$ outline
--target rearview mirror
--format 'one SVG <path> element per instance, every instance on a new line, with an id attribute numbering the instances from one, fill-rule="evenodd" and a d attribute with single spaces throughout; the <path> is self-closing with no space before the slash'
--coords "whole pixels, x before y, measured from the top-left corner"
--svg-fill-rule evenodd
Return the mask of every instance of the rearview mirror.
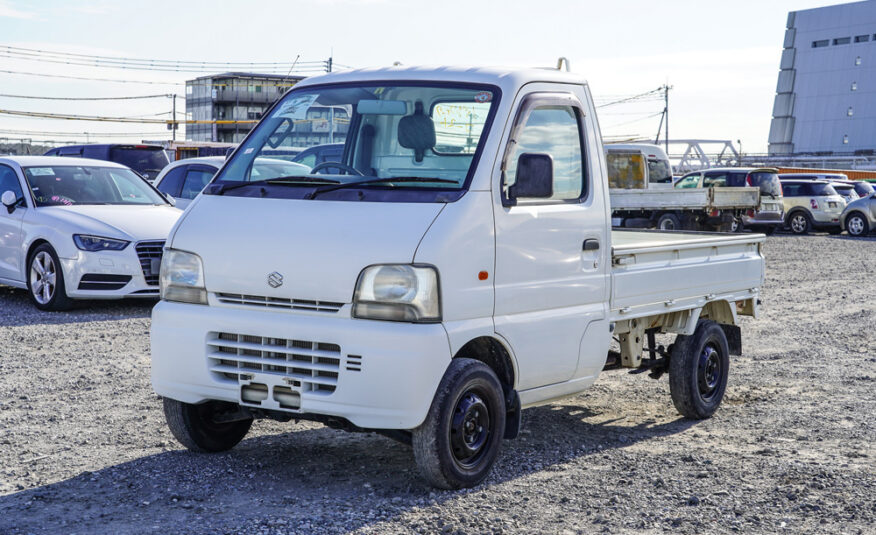
<path id="1" fill-rule="evenodd" d="M 0 197 L 0 201 L 8 209 L 8 213 L 12 213 L 15 209 L 18 202 L 18 198 L 14 192 L 10 190 L 3 193 Z"/>
<path id="2" fill-rule="evenodd" d="M 509 187 L 509 199 L 526 198 L 550 198 L 553 194 L 553 161 L 550 154 L 542 153 L 524 153 L 519 156 L 517 166 L 515 183 Z"/>

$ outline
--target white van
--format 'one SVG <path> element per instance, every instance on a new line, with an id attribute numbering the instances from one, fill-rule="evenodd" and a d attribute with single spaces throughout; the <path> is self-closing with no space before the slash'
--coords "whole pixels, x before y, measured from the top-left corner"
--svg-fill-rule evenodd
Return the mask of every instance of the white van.
<path id="1" fill-rule="evenodd" d="M 629 144 L 614 143 L 605 145 L 606 161 L 608 173 L 609 187 L 613 189 L 650 189 L 671 188 L 673 181 L 672 166 L 666 153 L 662 148 L 654 144 L 639 143 Z"/>

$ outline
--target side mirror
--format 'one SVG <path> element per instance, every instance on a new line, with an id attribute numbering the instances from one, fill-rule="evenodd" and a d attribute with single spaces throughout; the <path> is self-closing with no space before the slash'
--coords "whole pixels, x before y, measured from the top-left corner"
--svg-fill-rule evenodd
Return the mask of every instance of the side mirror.
<path id="1" fill-rule="evenodd" d="M 19 199 L 13 191 L 9 190 L 3 193 L 0 197 L 0 201 L 7 209 L 8 213 L 12 213 L 18 203 Z"/>
<path id="2" fill-rule="evenodd" d="M 510 186 L 508 194 L 510 199 L 525 198 L 550 198 L 553 194 L 553 161 L 550 154 L 542 153 L 524 153 L 519 156 L 517 166 L 515 183 Z"/>

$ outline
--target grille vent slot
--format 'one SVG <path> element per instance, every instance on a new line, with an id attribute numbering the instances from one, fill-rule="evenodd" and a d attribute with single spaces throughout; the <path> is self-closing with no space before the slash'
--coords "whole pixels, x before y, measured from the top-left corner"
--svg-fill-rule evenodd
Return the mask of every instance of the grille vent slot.
<path id="1" fill-rule="evenodd" d="M 159 272 L 165 241 L 144 241 L 136 244 L 136 250 L 144 276 L 147 285 L 154 286 L 159 286 Z"/>
<path id="2" fill-rule="evenodd" d="M 273 297 L 226 293 L 217 293 L 216 296 L 221 303 L 246 306 L 253 306 L 271 308 L 282 308 L 287 309 L 331 313 L 337 313 L 344 304 L 337 302 L 281 298 Z"/>
<path id="3" fill-rule="evenodd" d="M 251 373 L 269 374 L 283 377 L 286 384 L 303 392 L 330 394 L 336 390 L 342 356 L 340 346 L 332 343 L 264 337 L 232 333 L 220 333 L 214 332 L 209 335 L 207 343 L 209 369 L 224 378 L 237 381 Z"/>
<path id="4" fill-rule="evenodd" d="M 359 372 L 362 368 L 362 356 L 358 355 L 347 355 L 346 362 L 346 370 L 351 371 Z"/>

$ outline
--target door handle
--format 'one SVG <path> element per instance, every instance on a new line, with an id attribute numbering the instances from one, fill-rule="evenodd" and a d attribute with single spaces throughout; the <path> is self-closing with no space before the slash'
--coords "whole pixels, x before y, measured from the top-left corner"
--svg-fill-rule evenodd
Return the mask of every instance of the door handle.
<path id="1" fill-rule="evenodd" d="M 583 241 L 582 250 L 585 251 L 594 251 L 599 250 L 600 246 L 598 239 L 587 239 Z"/>

